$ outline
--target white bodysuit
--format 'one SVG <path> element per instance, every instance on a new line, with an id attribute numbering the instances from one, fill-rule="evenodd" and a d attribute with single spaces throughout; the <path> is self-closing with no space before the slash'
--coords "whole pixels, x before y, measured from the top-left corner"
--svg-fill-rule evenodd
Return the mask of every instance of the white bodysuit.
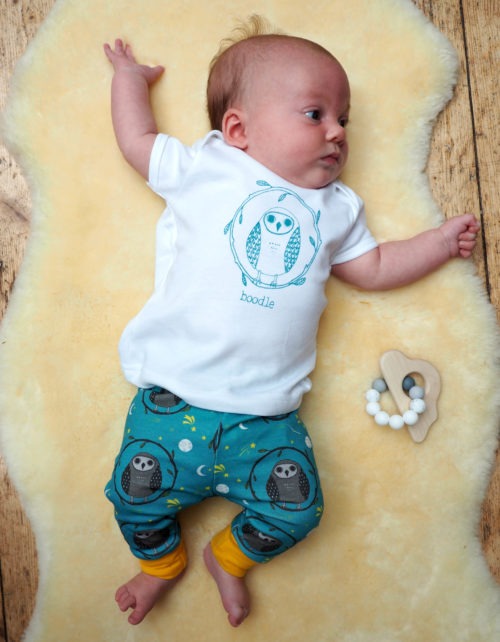
<path id="1" fill-rule="evenodd" d="M 217 411 L 268 416 L 297 410 L 304 394 L 311 386 L 309 375 L 315 366 L 317 323 L 326 304 L 324 289 L 332 265 L 353 259 L 378 246 L 366 226 L 363 203 L 357 195 L 340 181 L 318 190 L 297 187 L 273 173 L 245 153 L 224 143 L 220 132 L 213 131 L 191 148 L 168 136 L 158 135 L 151 155 L 148 185 L 168 203 L 158 224 L 155 291 L 137 316 L 127 325 L 120 342 L 120 357 L 126 378 L 140 388 L 159 386 L 171 391 L 191 405 Z"/>

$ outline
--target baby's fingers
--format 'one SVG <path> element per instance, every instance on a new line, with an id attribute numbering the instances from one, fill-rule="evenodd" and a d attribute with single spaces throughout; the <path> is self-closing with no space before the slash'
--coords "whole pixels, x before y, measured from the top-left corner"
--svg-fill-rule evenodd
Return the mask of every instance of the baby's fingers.
<path id="1" fill-rule="evenodd" d="M 109 44 L 108 43 L 104 43 L 103 47 L 105 55 L 107 56 L 107 58 L 111 60 L 112 53 L 113 53 L 111 48 Z"/>
<path id="2" fill-rule="evenodd" d="M 126 46 L 120 38 L 115 40 L 114 49 L 107 43 L 104 44 L 104 51 L 106 55 L 111 62 L 116 62 L 122 59 L 126 59 L 132 62 L 135 62 L 135 59 L 133 55 L 131 46 L 127 44 Z"/>
<path id="3" fill-rule="evenodd" d="M 475 241 L 477 237 L 477 232 L 468 230 L 460 234 L 459 239 L 461 241 Z"/>
<path id="4" fill-rule="evenodd" d="M 470 249 L 459 247 L 459 256 L 462 258 L 467 259 L 471 257 L 473 252 L 473 248 L 471 249 Z"/>
<path id="5" fill-rule="evenodd" d="M 459 255 L 464 258 L 469 258 L 474 250 L 476 243 L 476 233 L 466 232 L 461 234 L 458 242 Z"/>
<path id="6" fill-rule="evenodd" d="M 132 62 L 136 62 L 135 56 L 133 54 L 131 45 L 127 44 L 125 45 L 124 46 L 122 41 L 122 51 L 127 58 Z"/>
<path id="7" fill-rule="evenodd" d="M 462 231 L 459 233 L 458 238 L 459 241 L 475 241 L 480 230 L 480 225 L 476 218 L 471 215 L 467 215 L 463 218 L 470 219 L 465 221 L 465 225 Z"/>

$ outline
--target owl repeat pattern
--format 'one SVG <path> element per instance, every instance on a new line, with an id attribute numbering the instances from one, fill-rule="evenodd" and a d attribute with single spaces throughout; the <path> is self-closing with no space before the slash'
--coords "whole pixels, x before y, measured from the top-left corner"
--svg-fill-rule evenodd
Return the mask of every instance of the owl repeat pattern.
<path id="1" fill-rule="evenodd" d="M 144 559 L 153 559 L 174 550 L 180 541 L 180 528 L 177 520 L 178 512 L 211 496 L 222 496 L 241 505 L 243 510 L 232 522 L 233 533 L 243 551 L 257 561 L 266 561 L 291 547 L 318 524 L 322 511 L 322 499 L 310 440 L 306 430 L 296 413 L 275 417 L 247 417 L 232 415 L 243 419 L 230 425 L 212 423 L 219 414 L 192 407 L 167 391 L 156 389 L 140 390 L 131 406 L 123 444 L 105 494 L 115 505 L 121 531 L 135 555 Z"/>

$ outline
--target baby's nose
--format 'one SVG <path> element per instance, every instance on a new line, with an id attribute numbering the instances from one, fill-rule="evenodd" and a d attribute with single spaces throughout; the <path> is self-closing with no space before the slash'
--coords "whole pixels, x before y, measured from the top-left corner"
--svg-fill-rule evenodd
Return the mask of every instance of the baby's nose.
<path id="1" fill-rule="evenodd" d="M 338 123 L 332 123 L 328 130 L 327 134 L 328 140 L 330 140 L 341 143 L 345 140 L 346 136 L 345 128 Z"/>

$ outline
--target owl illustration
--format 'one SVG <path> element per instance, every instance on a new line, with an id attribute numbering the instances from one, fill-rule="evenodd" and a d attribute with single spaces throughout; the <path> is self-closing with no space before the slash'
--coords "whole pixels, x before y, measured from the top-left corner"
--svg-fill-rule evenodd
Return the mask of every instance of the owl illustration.
<path id="1" fill-rule="evenodd" d="M 310 490 L 310 484 L 308 479 L 301 467 L 297 462 L 288 459 L 280 461 L 274 466 L 266 484 L 266 490 L 268 495 L 273 502 L 281 503 L 284 508 L 287 502 L 298 504 L 299 509 L 301 504 L 307 500 Z"/>
<path id="2" fill-rule="evenodd" d="M 140 549 L 144 550 L 158 548 L 164 544 L 168 539 L 170 535 L 170 527 L 168 526 L 161 529 L 140 531 L 134 533 L 134 542 Z"/>
<path id="3" fill-rule="evenodd" d="M 126 494 L 138 498 L 142 498 L 147 497 L 156 491 L 161 487 L 162 479 L 162 475 L 159 461 L 153 456 L 145 452 L 141 452 L 134 456 L 125 469 L 122 475 L 121 481 L 122 487 Z"/>
<path id="4" fill-rule="evenodd" d="M 161 389 L 160 391 L 156 392 L 154 391 L 150 393 L 150 399 L 155 405 L 166 408 L 169 408 L 178 404 L 182 400 L 173 393 L 165 389 Z"/>
<path id="5" fill-rule="evenodd" d="M 143 390 L 142 400 L 146 413 L 151 412 L 154 414 L 163 415 L 180 413 L 184 411 L 189 407 L 180 398 L 173 393 L 163 388 L 156 388 L 152 389 Z"/>
<path id="6" fill-rule="evenodd" d="M 251 549 L 263 553 L 272 552 L 278 549 L 283 543 L 278 539 L 263 533 L 249 523 L 247 521 L 242 528 L 243 538 L 246 544 Z"/>
<path id="7" fill-rule="evenodd" d="M 264 213 L 264 214 L 251 230 L 246 241 L 246 252 L 249 263 L 257 272 L 259 276 L 263 274 L 273 277 L 272 283 L 276 284 L 279 276 L 288 273 L 296 263 L 300 252 L 301 239 L 300 226 L 292 214 L 283 207 L 274 207 Z"/>

